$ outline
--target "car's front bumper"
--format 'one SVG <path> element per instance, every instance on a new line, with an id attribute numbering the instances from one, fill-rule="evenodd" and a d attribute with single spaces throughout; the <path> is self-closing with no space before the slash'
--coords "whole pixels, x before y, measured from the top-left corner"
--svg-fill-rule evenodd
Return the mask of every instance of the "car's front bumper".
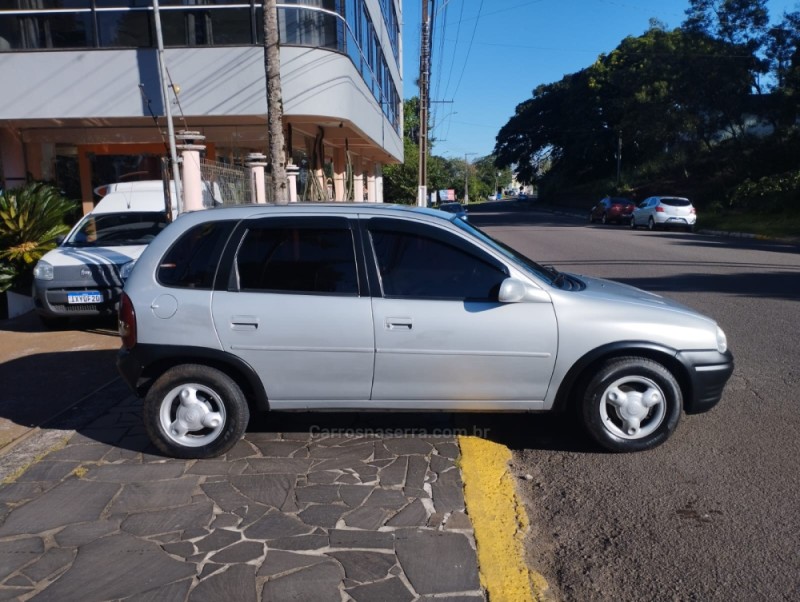
<path id="1" fill-rule="evenodd" d="M 119 300 L 123 289 L 121 285 L 103 285 L 93 284 L 78 286 L 73 283 L 63 283 L 55 281 L 46 281 L 34 280 L 32 295 L 36 312 L 43 316 L 55 318 L 112 315 L 117 312 Z M 68 302 L 68 293 L 82 292 L 83 291 L 98 291 L 104 299 L 99 303 L 92 303 L 72 304 Z"/>
<path id="2" fill-rule="evenodd" d="M 677 354 L 678 359 L 686 366 L 690 382 L 690 394 L 684 400 L 684 408 L 686 412 L 691 414 L 705 412 L 711 409 L 720 401 L 724 388 L 734 369 L 734 360 L 730 350 L 723 353 L 716 351 L 683 351 Z"/>

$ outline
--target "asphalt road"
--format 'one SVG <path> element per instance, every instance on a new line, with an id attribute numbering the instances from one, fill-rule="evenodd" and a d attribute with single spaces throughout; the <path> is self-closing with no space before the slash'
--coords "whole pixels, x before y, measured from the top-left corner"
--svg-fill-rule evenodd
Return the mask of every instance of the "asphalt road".
<path id="1" fill-rule="evenodd" d="M 797 335 L 800 304 L 800 248 L 782 244 L 672 232 L 632 231 L 624 226 L 590 225 L 582 219 L 528 211 L 512 211 L 513 203 L 470 209 L 470 220 L 540 262 L 567 271 L 618 280 L 671 297 L 715 318 L 727 333 L 737 366 L 720 405 L 707 414 L 683 417 L 674 436 L 663 446 L 650 452 L 621 455 L 601 453 L 587 445 L 582 433 L 569 421 L 548 416 L 487 418 L 483 425 L 491 438 L 509 445 L 514 452 L 514 471 L 532 523 L 526 542 L 530 566 L 545 575 L 560 601 L 631 600 L 771 601 L 800 599 L 800 445 L 797 389 L 800 384 L 800 342 Z"/>

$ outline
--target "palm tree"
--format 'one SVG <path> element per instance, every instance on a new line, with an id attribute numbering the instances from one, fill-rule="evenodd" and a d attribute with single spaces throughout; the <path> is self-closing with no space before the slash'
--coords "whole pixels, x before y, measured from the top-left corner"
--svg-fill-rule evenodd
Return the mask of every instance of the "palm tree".
<path id="1" fill-rule="evenodd" d="M 32 281 L 33 268 L 38 260 L 48 251 L 56 246 L 58 237 L 66 234 L 70 228 L 65 222 L 77 207 L 76 203 L 63 197 L 57 188 L 43 183 L 32 183 L 20 188 L 10 190 L 0 193 L 0 293 L 12 288 L 27 293 Z"/>
<path id="2" fill-rule="evenodd" d="M 283 110 L 282 89 L 280 71 L 280 45 L 278 27 L 278 20 L 276 0 L 263 0 L 264 53 L 267 94 L 269 145 L 269 159 L 272 169 L 271 177 L 272 199 L 276 204 L 288 204 L 288 182 L 287 178 L 285 144 L 283 129 Z"/>

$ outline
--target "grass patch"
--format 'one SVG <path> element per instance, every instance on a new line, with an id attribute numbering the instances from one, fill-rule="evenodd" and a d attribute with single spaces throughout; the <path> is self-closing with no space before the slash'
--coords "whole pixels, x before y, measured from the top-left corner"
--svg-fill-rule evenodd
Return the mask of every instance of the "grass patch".
<path id="1" fill-rule="evenodd" d="M 748 233 L 768 238 L 800 238 L 800 214 L 768 214 L 746 213 L 699 213 L 698 228 L 705 229 Z"/>

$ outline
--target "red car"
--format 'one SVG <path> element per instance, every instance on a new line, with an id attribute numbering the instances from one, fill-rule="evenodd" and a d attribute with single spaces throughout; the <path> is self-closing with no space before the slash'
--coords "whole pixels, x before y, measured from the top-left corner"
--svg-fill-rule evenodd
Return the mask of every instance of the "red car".
<path id="1" fill-rule="evenodd" d="M 635 206 L 634 202 L 626 198 L 614 197 L 606 197 L 599 201 L 590 211 L 589 218 L 590 224 L 599 221 L 603 224 L 612 223 L 629 223 Z"/>

